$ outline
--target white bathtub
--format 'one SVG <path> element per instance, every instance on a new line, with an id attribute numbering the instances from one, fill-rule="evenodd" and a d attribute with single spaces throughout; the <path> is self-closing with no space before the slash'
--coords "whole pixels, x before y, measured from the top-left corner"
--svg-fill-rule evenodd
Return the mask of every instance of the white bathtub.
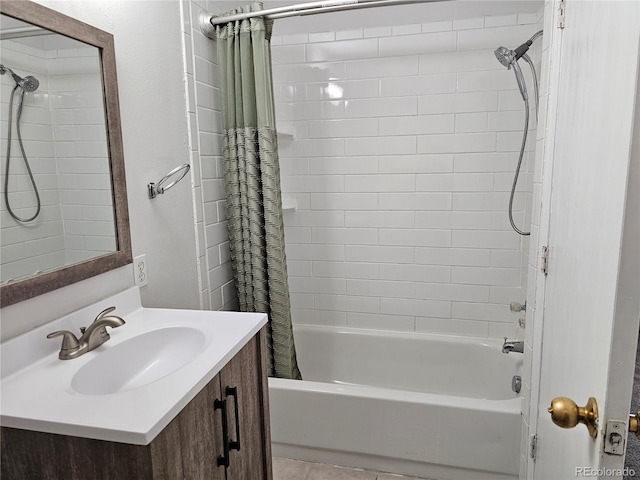
<path id="1" fill-rule="evenodd" d="M 520 453 L 521 398 L 511 391 L 511 378 L 521 370 L 522 354 L 501 354 L 501 342 L 496 340 L 312 326 L 297 326 L 294 331 L 299 362 L 304 382 L 269 378 L 271 426 L 274 455 L 289 458 L 371 469 L 435 479 L 470 480 L 517 478 Z"/>

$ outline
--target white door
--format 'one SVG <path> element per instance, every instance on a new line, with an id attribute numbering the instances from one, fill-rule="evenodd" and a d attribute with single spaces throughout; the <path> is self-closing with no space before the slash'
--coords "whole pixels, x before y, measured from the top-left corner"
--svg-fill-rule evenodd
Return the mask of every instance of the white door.
<path id="1" fill-rule="evenodd" d="M 632 194 L 626 207 L 630 157 L 637 161 L 638 149 L 632 153 L 640 34 L 640 2 L 566 0 L 564 30 L 554 32 L 560 65 L 556 92 L 550 92 L 556 103 L 551 200 L 548 231 L 549 263 L 545 286 L 541 349 L 534 355 L 540 355 L 538 414 L 532 429 L 537 433 L 537 457 L 533 465 L 534 479 L 556 480 L 592 477 L 599 468 L 623 468 L 623 457 L 603 454 L 603 432 L 606 421 L 615 418 L 626 421 L 629 411 L 632 376 L 638 330 L 638 292 L 625 293 L 625 289 L 639 289 L 637 225 L 640 221 L 637 197 Z M 592 438 L 583 424 L 569 430 L 553 425 L 547 409 L 552 399 L 559 396 L 569 397 L 582 407 L 591 396 L 597 400 L 600 418 L 597 438 Z M 631 174 L 633 178 L 638 175 L 637 167 Z M 635 120 L 640 123 L 639 108 Z"/>

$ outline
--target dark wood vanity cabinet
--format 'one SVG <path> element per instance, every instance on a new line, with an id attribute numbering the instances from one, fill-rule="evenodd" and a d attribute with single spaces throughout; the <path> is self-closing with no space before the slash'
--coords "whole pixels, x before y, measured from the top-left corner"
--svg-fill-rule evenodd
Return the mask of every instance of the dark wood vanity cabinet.
<path id="1" fill-rule="evenodd" d="M 135 445 L 2 427 L 1 444 L 1 479 L 6 480 L 62 480 L 117 480 L 156 480 L 272 480 L 265 333 L 264 327 L 192 400 L 149 445 Z"/>

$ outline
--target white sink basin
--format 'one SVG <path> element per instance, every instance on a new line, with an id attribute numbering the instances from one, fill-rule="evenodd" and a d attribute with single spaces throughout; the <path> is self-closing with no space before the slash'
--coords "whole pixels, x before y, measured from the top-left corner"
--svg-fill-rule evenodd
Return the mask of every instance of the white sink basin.
<path id="1" fill-rule="evenodd" d="M 0 344 L 0 363 L 2 398 L 0 405 L 0 425 L 7 427 L 141 445 L 150 443 L 194 397 L 265 324 L 266 314 L 213 311 L 142 308 L 138 287 L 133 287 L 128 290 Z M 106 327 L 112 338 L 97 348 L 71 360 L 58 359 L 61 342 L 47 339 L 47 333 L 58 330 L 68 330 L 79 333 L 81 327 L 89 325 L 98 313 L 110 306 L 116 306 L 115 313 L 127 323 L 117 328 Z"/>
<path id="2" fill-rule="evenodd" d="M 204 349 L 206 337 L 203 332 L 197 329 L 188 327 L 169 327 L 147 332 L 129 339 L 103 352 L 81 367 L 73 377 L 71 383 L 73 390 L 81 394 L 94 395 L 111 394 L 141 387 L 167 376 L 192 361 Z"/>

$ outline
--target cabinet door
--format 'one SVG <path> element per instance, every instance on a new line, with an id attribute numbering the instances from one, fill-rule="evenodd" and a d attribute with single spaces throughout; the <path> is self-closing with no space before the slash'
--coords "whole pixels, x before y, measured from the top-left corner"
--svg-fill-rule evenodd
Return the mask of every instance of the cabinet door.
<path id="1" fill-rule="evenodd" d="M 184 480 L 225 480 L 225 466 L 218 466 L 217 460 L 219 456 L 223 455 L 222 410 L 214 410 L 214 402 L 221 398 L 220 391 L 220 378 L 216 375 L 182 411 L 179 416 L 180 428 L 180 438 L 182 454 L 183 476 Z"/>
<path id="2" fill-rule="evenodd" d="M 271 478 L 270 438 L 268 424 L 268 416 L 265 362 L 263 364 L 264 330 L 250 341 L 227 365 L 220 373 L 222 389 L 222 395 L 226 397 L 228 403 L 229 427 L 229 435 L 231 442 L 237 442 L 239 433 L 240 450 L 230 450 L 230 465 L 227 471 L 227 480 L 262 480 Z M 238 417 L 235 413 L 237 404 Z M 237 394 L 232 391 L 235 386 Z"/>

